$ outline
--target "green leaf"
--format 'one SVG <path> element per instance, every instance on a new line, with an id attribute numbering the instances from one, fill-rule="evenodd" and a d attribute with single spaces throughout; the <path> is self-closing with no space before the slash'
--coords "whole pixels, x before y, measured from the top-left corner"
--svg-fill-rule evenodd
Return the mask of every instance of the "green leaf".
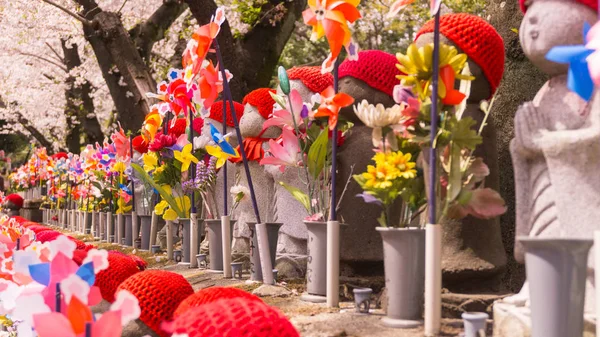
<path id="1" fill-rule="evenodd" d="M 449 170 L 447 198 L 448 203 L 452 202 L 459 194 L 462 188 L 462 175 L 460 163 L 461 159 L 461 148 L 452 142 L 450 145 L 450 170 Z"/>
<path id="2" fill-rule="evenodd" d="M 448 130 L 451 135 L 451 141 L 457 146 L 462 149 L 475 150 L 476 146 L 482 143 L 482 139 L 472 127 L 476 125 L 476 121 L 470 117 L 466 117 L 460 120 L 453 118 L 448 121 Z"/>
<path id="3" fill-rule="evenodd" d="M 387 224 L 386 220 L 385 209 L 377 219 L 378 223 L 383 227 L 388 227 Z"/>
<path id="4" fill-rule="evenodd" d="M 134 170 L 140 174 L 140 179 L 144 181 L 150 185 L 159 192 L 161 196 L 177 214 L 181 218 L 185 218 L 186 214 L 181 210 L 172 195 L 168 193 L 148 175 L 142 167 L 137 164 L 133 163 L 131 165 Z"/>
<path id="5" fill-rule="evenodd" d="M 328 130 L 324 129 L 314 142 L 310 148 L 308 154 L 307 160 L 308 168 L 310 173 L 315 179 L 318 178 L 325 165 L 326 158 L 328 151 L 328 145 L 329 141 L 328 136 Z"/>
<path id="6" fill-rule="evenodd" d="M 302 204 L 309 213 L 311 212 L 310 205 L 310 199 L 308 195 L 299 189 L 292 186 L 288 185 L 283 182 L 279 182 L 279 184 L 285 188 L 292 196 Z"/>
<path id="7" fill-rule="evenodd" d="M 519 30 L 516 28 L 511 28 L 511 31 L 515 33 L 515 34 L 519 34 Z"/>

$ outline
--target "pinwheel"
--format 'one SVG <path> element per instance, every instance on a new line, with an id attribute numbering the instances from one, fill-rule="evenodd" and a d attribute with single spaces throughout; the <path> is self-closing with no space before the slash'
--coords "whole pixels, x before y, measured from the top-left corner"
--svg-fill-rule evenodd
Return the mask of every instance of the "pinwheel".
<path id="1" fill-rule="evenodd" d="M 188 170 L 190 165 L 192 162 L 196 164 L 198 163 L 198 159 L 194 156 L 192 152 L 193 148 L 192 144 L 186 144 L 181 151 L 174 151 L 174 158 L 180 162 L 181 162 L 181 172 L 184 172 Z"/>
<path id="2" fill-rule="evenodd" d="M 229 144 L 227 140 L 216 128 L 213 124 L 209 124 L 210 126 L 211 137 L 218 147 L 225 153 L 231 156 L 235 156 L 238 154 L 237 153 L 233 147 Z"/>
<path id="3" fill-rule="evenodd" d="M 129 137 L 126 136 L 121 126 L 119 124 L 119 131 L 115 132 L 111 135 L 111 139 L 116 150 L 116 157 L 121 160 L 128 161 L 130 157 L 130 146 L 129 141 L 130 143 Z"/>
<path id="4" fill-rule="evenodd" d="M 358 52 L 356 44 L 352 40 L 351 33 L 347 22 L 353 23 L 362 16 L 356 7 L 360 4 L 360 0 L 308 0 L 309 8 L 303 12 L 304 23 L 313 27 L 311 39 L 315 41 L 326 35 L 331 52 L 327 59 L 323 62 L 322 69 L 323 73 L 331 72 L 343 46 L 347 49 L 349 60 L 354 60 L 358 59 Z"/>
<path id="5" fill-rule="evenodd" d="M 587 33 L 586 38 L 587 41 L 586 48 L 595 50 L 591 55 L 590 54 L 587 58 L 589 70 L 593 81 L 596 85 L 600 85 L 600 24 L 595 24 Z"/>
<path id="6" fill-rule="evenodd" d="M 211 48 L 212 43 L 220 31 L 220 27 L 225 20 L 225 16 L 223 8 L 219 7 L 209 24 L 201 26 L 193 33 L 192 37 L 189 41 L 183 54 L 182 63 L 185 72 L 184 79 L 186 83 L 191 84 L 195 78 L 199 75 L 206 57 Z"/>
<path id="7" fill-rule="evenodd" d="M 321 93 L 321 104 L 318 109 L 314 115 L 315 118 L 324 117 L 328 117 L 328 125 L 330 130 L 332 130 L 337 126 L 337 122 L 339 117 L 339 111 L 343 108 L 351 105 L 354 103 L 354 99 L 350 96 L 344 93 L 335 93 L 333 87 L 329 87 Z"/>
<path id="8" fill-rule="evenodd" d="M 200 94 L 199 94 L 203 107 L 208 110 L 213 104 L 219 95 L 223 90 L 223 78 L 221 72 L 218 71 L 219 65 L 214 66 L 212 62 L 205 60 L 202 68 L 200 71 L 200 76 L 198 80 L 199 90 Z M 227 70 L 225 70 L 227 79 L 229 82 L 234 76 Z"/>
<path id="9" fill-rule="evenodd" d="M 589 101 L 592 95 L 594 87 L 587 58 L 596 51 L 590 48 L 599 44 L 593 40 L 589 47 L 585 45 L 577 45 L 557 46 L 553 48 L 547 53 L 546 58 L 550 61 L 569 65 L 567 85 L 569 89 L 577 94 L 584 100 Z M 584 23 L 583 29 L 584 43 L 588 43 L 588 33 L 590 30 L 590 24 Z M 599 79 L 597 66 L 593 65 L 592 68 Z M 597 34 L 595 30 L 590 36 L 595 38 Z M 598 55 L 593 55 L 592 60 L 597 59 Z"/>
<path id="10" fill-rule="evenodd" d="M 89 307 L 84 304 L 76 297 L 72 297 L 68 305 L 65 315 L 55 312 L 38 314 L 33 316 L 33 320 L 38 337 L 103 337 L 120 336 L 123 328 L 126 325 L 132 320 L 139 318 L 141 312 L 137 298 L 128 291 L 122 290 L 117 294 L 117 299 L 111 306 L 109 311 L 105 313 L 96 321 Z"/>
<path id="11" fill-rule="evenodd" d="M 168 73 L 169 82 L 163 81 L 157 85 L 157 94 L 151 93 L 146 94 L 148 97 L 160 99 L 163 103 L 159 104 L 158 111 L 164 115 L 169 111 L 173 112 L 177 116 L 183 113 L 186 117 L 188 109 L 194 111 L 194 107 L 192 101 L 194 94 L 191 89 L 189 90 L 186 83 L 183 79 L 181 70 L 177 69 L 170 69 Z"/>

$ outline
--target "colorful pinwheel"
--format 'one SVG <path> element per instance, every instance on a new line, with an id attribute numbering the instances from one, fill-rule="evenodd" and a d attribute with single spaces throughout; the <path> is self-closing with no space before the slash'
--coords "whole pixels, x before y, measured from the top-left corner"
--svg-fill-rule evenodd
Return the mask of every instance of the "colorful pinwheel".
<path id="1" fill-rule="evenodd" d="M 339 115 L 339 111 L 343 108 L 351 105 L 354 103 L 354 99 L 350 96 L 344 93 L 335 93 L 333 87 L 329 87 L 321 93 L 321 104 L 318 109 L 314 115 L 315 118 L 324 117 L 328 117 L 328 126 L 331 131 L 336 127 L 338 121 Z"/>
<path id="2" fill-rule="evenodd" d="M 353 60 L 358 60 L 358 50 L 357 45 L 353 42 L 350 30 L 348 26 L 348 22 L 353 23 L 362 16 L 356 7 L 360 4 L 360 0 L 308 0 L 309 8 L 303 12 L 304 23 L 313 27 L 311 39 L 315 41 L 324 36 L 327 38 L 331 52 L 327 59 L 323 62 L 322 69 L 323 73 L 331 72 L 334 68 L 335 64 L 343 46 L 348 51 L 348 59 Z"/>

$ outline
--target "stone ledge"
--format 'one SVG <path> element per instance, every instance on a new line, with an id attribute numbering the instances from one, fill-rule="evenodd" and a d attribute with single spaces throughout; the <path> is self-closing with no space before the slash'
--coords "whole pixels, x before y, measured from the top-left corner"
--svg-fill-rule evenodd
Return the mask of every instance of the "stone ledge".
<path id="1" fill-rule="evenodd" d="M 531 337 L 531 328 L 530 309 L 526 307 L 519 307 L 509 303 L 496 302 L 493 306 L 493 337 Z M 586 318 L 584 324 L 584 330 L 583 337 L 596 337 L 595 326 L 595 322 L 591 319 Z"/>

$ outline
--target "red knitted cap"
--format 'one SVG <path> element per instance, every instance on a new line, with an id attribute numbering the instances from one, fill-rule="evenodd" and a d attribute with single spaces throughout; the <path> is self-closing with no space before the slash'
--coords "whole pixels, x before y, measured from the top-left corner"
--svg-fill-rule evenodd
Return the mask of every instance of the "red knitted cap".
<path id="1" fill-rule="evenodd" d="M 348 76 L 361 80 L 371 87 L 385 93 L 391 97 L 393 94 L 393 87 L 400 83 L 395 76 L 402 74 L 396 67 L 397 60 L 394 55 L 378 50 L 367 50 L 358 52 L 358 60 L 354 61 L 346 60 L 340 64 L 338 72 L 340 78 Z"/>
<path id="2" fill-rule="evenodd" d="M 53 241 L 57 239 L 58 237 L 62 235 L 61 233 L 53 230 L 45 230 L 47 231 L 43 231 L 36 233 L 36 241 L 43 243 Z"/>
<path id="3" fill-rule="evenodd" d="M 193 288 L 185 278 L 178 274 L 171 272 L 159 270 L 146 270 L 130 277 L 119 286 L 117 290 L 126 290 L 132 293 L 138 299 L 141 311 L 140 320 L 155 332 L 163 337 L 171 336 L 161 328 L 161 324 L 165 321 L 171 321 L 175 310 L 180 303 L 186 298 L 194 293 Z"/>
<path id="4" fill-rule="evenodd" d="M 16 206 L 20 208 L 24 207 L 23 206 L 24 200 L 20 195 L 16 194 L 11 194 L 7 196 L 4 199 L 11 202 Z"/>
<path id="5" fill-rule="evenodd" d="M 20 216 L 13 216 L 9 218 L 14 219 L 18 223 L 22 225 L 27 222 L 32 222 Z"/>
<path id="6" fill-rule="evenodd" d="M 42 225 L 33 225 L 28 227 L 28 228 L 36 234 L 36 236 L 42 232 L 47 231 L 55 231 L 51 229 Z"/>
<path id="7" fill-rule="evenodd" d="M 109 251 L 108 256 L 109 267 L 106 269 L 99 272 L 96 276 L 95 285 L 99 287 L 103 299 L 109 302 L 114 302 L 116 290 L 121 283 L 133 275 L 140 272 L 135 262 L 131 259 L 124 255 L 119 254 L 114 251 Z"/>
<path id="8" fill-rule="evenodd" d="M 86 257 L 87 257 L 88 253 L 87 251 L 83 250 L 76 249 L 73 253 L 73 261 L 79 266 L 81 266 Z"/>
<path id="9" fill-rule="evenodd" d="M 176 318 L 191 308 L 192 308 L 211 303 L 221 299 L 238 298 L 239 297 L 257 301 L 262 302 L 260 298 L 252 294 L 237 288 L 229 287 L 209 287 L 211 288 L 202 289 L 185 299 L 177 308 L 174 314 L 174 318 Z"/>
<path id="10" fill-rule="evenodd" d="M 287 69 L 288 79 L 291 80 L 300 80 L 311 92 L 316 93 L 321 93 L 330 86 L 333 86 L 333 76 L 331 73 L 321 74 L 321 67 L 317 66 L 311 67 L 294 67 L 288 70 Z"/>
<path id="11" fill-rule="evenodd" d="M 257 108 L 259 113 L 264 119 L 268 119 L 272 113 L 275 102 L 269 93 L 276 93 L 276 91 L 271 89 L 265 88 L 261 88 L 253 91 L 244 97 L 243 105 L 249 104 Z"/>
<path id="12" fill-rule="evenodd" d="M 598 9 L 598 1 L 596 0 L 574 0 L 577 2 L 589 7 L 595 11 L 599 10 Z M 520 6 L 524 14 L 527 10 L 527 6 L 526 2 L 530 2 L 526 0 L 519 0 Z"/>
<path id="13" fill-rule="evenodd" d="M 209 118 L 222 123 L 223 119 L 223 101 L 217 101 L 211 106 L 210 111 Z M 243 115 L 244 111 L 244 105 L 234 101 L 234 108 L 238 123 Z M 226 107 L 227 115 L 226 124 L 230 127 L 235 127 L 234 121 L 231 112 L 230 104 L 228 101 Z"/>
<path id="14" fill-rule="evenodd" d="M 491 94 L 493 95 L 497 89 L 503 76 L 504 68 L 505 55 L 503 39 L 494 28 L 486 21 L 478 16 L 463 13 L 459 14 L 447 14 L 440 17 L 440 33 L 446 37 L 464 52 L 472 60 L 481 68 L 491 87 Z M 434 28 L 434 22 L 432 19 L 422 27 L 417 34 L 415 40 L 419 38 L 420 35 L 433 32 Z"/>
<path id="15" fill-rule="evenodd" d="M 221 299 L 215 302 L 194 308 L 192 308 L 177 318 L 172 326 L 175 333 L 184 333 L 191 337 L 220 337 L 224 336 L 233 337 L 299 337 L 300 335 L 286 317 L 277 310 L 263 303 L 245 298 Z"/>

